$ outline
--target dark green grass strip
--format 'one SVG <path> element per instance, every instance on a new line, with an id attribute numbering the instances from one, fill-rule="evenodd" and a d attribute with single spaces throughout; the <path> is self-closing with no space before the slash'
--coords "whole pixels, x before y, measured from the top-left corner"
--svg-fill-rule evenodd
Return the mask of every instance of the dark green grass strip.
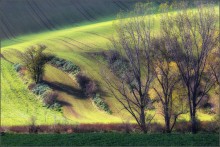
<path id="1" fill-rule="evenodd" d="M 76 133 L 74 134 L 6 134 L 3 136 L 1 136 L 1 145 L 6 146 L 74 146 L 72 145 L 79 146 L 125 146 L 123 145 L 130 146 L 219 146 L 219 134 L 194 134 L 196 135 L 188 134 L 133 134 L 111 133 Z"/>

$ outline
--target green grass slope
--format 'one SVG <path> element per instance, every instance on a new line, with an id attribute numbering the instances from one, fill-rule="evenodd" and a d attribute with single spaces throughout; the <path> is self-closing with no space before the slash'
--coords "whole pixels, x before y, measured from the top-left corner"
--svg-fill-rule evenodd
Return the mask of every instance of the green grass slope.
<path id="1" fill-rule="evenodd" d="M 70 104 L 70 105 L 63 107 L 63 115 L 74 122 L 85 123 L 114 123 L 118 122 L 127 121 L 133 122 L 132 118 L 125 111 L 121 111 L 121 107 L 118 103 L 107 90 L 105 83 L 101 79 L 100 73 L 100 69 L 105 70 L 105 72 L 110 72 L 108 68 L 100 63 L 90 55 L 91 52 L 98 51 L 102 51 L 107 49 L 108 39 L 114 32 L 112 25 L 112 21 L 107 21 L 105 22 L 93 23 L 77 27 L 68 28 L 61 30 L 54 31 L 37 34 L 22 36 L 15 39 L 20 40 L 16 43 L 12 40 L 6 40 L 2 42 L 2 54 L 9 60 L 13 62 L 18 62 L 15 56 L 11 50 L 12 49 L 24 50 L 27 47 L 38 43 L 42 43 L 48 46 L 47 51 L 55 54 L 59 57 L 64 58 L 71 61 L 80 67 L 84 73 L 90 77 L 98 82 L 103 91 L 107 91 L 107 95 L 102 95 L 105 101 L 109 104 L 110 108 L 113 112 L 112 116 L 108 114 L 97 109 L 97 107 L 93 106 L 92 102 L 90 98 L 85 99 L 77 97 L 79 95 L 70 94 L 58 90 L 59 95 L 61 100 Z M 46 69 L 45 79 L 51 82 L 58 82 L 77 89 L 76 82 L 64 73 L 52 67 L 48 66 Z M 17 113 L 13 107 L 13 105 L 8 104 L 6 101 L 2 101 L 2 108 L 1 112 L 6 116 L 10 116 Z M 199 119 L 209 121 L 213 119 L 214 115 L 205 114 L 200 112 L 198 114 Z M 163 122 L 162 118 L 158 113 L 154 120 L 157 122 Z M 155 24 L 159 24 L 159 20 L 160 14 L 157 14 L 152 16 L 156 17 L 155 18 Z M 1 70 L 10 75 L 11 73 L 7 71 L 9 66 L 7 66 Z M 14 93 L 13 89 L 8 88 L 8 93 Z M 181 117 L 189 120 L 189 115 L 186 115 Z M 155 33 L 158 29 L 160 25 L 155 25 Z M 2 120 L 2 123 L 7 124 L 5 120 Z M 216 7 L 217 13 L 220 7 Z M 20 107 L 24 107 L 21 102 Z M 13 123 L 17 123 L 15 118 Z M 7 63 L 3 62 L 3 66 Z M 23 110 L 24 115 L 27 114 Z M 43 119 L 40 123 L 43 124 Z M 45 109 L 39 108 L 43 111 Z M 23 124 L 27 124 L 24 121 Z M 17 77 L 13 77 L 16 79 Z"/>
<path id="2" fill-rule="evenodd" d="M 42 107 L 42 104 L 39 99 L 37 99 L 35 95 L 31 94 L 28 90 L 27 87 L 19 77 L 18 79 L 18 73 L 16 73 L 14 69 L 12 64 L 6 61 L 1 59 L 1 92 L 1 125 L 4 126 L 18 125 L 31 124 L 31 120 L 34 116 L 36 120 L 36 124 L 53 124 L 58 122 L 63 123 L 68 123 L 67 119 L 63 117 L 62 113 L 45 108 L 47 107 Z"/>

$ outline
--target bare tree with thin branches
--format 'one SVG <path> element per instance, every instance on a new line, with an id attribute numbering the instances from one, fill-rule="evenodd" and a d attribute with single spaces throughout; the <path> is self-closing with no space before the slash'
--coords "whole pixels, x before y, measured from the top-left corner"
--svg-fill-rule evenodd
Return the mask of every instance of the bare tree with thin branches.
<path id="1" fill-rule="evenodd" d="M 162 106 L 162 114 L 164 118 L 165 122 L 165 129 L 167 133 L 171 133 L 175 125 L 178 118 L 181 114 L 187 113 L 184 101 L 184 87 L 181 86 L 181 82 L 179 73 L 178 73 L 176 65 L 169 54 L 169 52 L 165 45 L 163 38 L 157 38 L 156 40 L 155 38 L 153 49 L 154 47 L 154 52 L 155 56 L 153 64 L 154 74 L 156 78 L 153 88 Z M 176 96 L 174 96 L 174 93 L 176 93 Z"/>
<path id="2" fill-rule="evenodd" d="M 153 23 L 153 18 L 144 16 L 142 10 L 150 6 L 139 3 L 136 6 L 135 10 L 130 13 L 128 19 L 124 14 L 120 14 L 118 19 L 114 26 L 116 30 L 116 36 L 111 39 L 111 43 L 113 47 L 119 51 L 124 58 L 126 58 L 129 64 L 128 70 L 125 74 L 124 78 L 118 78 L 116 82 L 111 79 L 107 75 L 103 74 L 103 77 L 107 84 L 109 89 L 117 100 L 117 101 L 121 103 L 124 109 L 131 114 L 138 124 L 144 133 L 146 133 L 148 128 L 147 122 L 150 122 L 153 118 L 153 116 L 146 115 L 148 107 L 151 102 L 149 95 L 149 91 L 152 82 L 154 78 L 152 67 L 151 68 L 152 62 L 152 39 L 153 35 L 152 31 Z"/>
<path id="3" fill-rule="evenodd" d="M 197 121 L 196 117 L 197 107 L 200 102 L 213 86 L 214 84 L 213 79 L 213 75 L 207 74 L 205 70 L 208 65 L 207 59 L 213 49 L 217 46 L 219 38 L 219 30 L 217 26 L 218 20 L 218 16 L 214 8 L 210 5 L 204 7 L 204 5 L 199 5 L 196 10 L 183 10 L 179 11 L 175 14 L 166 13 L 161 20 L 161 29 L 162 35 L 165 39 L 166 48 L 168 48 L 173 59 L 176 63 L 183 82 L 187 91 L 188 103 L 190 111 L 190 115 L 192 127 L 192 133 L 197 133 Z"/>

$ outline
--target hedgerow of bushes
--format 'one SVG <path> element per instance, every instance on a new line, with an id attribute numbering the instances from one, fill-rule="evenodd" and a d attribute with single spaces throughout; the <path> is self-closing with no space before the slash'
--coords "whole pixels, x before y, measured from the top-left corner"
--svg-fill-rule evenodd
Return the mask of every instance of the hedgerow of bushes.
<path id="1" fill-rule="evenodd" d="M 79 74 L 78 73 L 76 77 L 78 84 L 79 82 L 79 85 L 85 94 L 86 96 L 91 97 L 92 97 L 92 100 L 97 107 L 102 110 L 110 114 L 112 114 L 112 113 L 109 107 L 103 100 L 98 92 L 98 87 L 95 81 L 92 80 L 88 77 L 80 73 Z"/>
<path id="2" fill-rule="evenodd" d="M 29 126 L 1 126 L 0 128 L 0 132 L 4 132 L 25 133 L 78 133 L 99 132 L 112 132 L 137 133 L 141 131 L 137 124 L 128 123 L 114 124 L 86 124 L 70 125 L 66 125 L 54 124 L 53 126 L 49 125 L 37 125 L 33 123 Z M 206 121 L 199 123 L 199 128 L 201 133 L 219 133 L 219 122 L 217 121 L 210 122 Z M 177 123 L 174 128 L 174 132 L 177 133 L 187 133 L 191 132 L 191 126 L 190 122 L 184 121 L 180 122 L 177 122 Z M 164 127 L 163 125 L 156 123 L 153 123 L 149 124 L 149 130 L 148 128 L 149 133 L 163 133 L 165 132 Z"/>
<path id="3" fill-rule="evenodd" d="M 80 68 L 76 65 L 74 64 L 70 61 L 56 57 L 53 57 L 48 63 L 63 71 L 68 73 L 74 75 L 80 72 Z"/>
<path id="4" fill-rule="evenodd" d="M 35 94 L 38 95 L 43 95 L 45 92 L 50 90 L 49 86 L 48 86 L 45 84 L 36 84 L 31 91 Z"/>
<path id="5" fill-rule="evenodd" d="M 103 100 L 98 92 L 98 87 L 95 81 L 92 80 L 86 76 L 80 73 L 80 68 L 76 65 L 74 64 L 70 61 L 56 57 L 52 57 L 49 61 L 48 63 L 65 72 L 75 76 L 76 75 L 77 82 L 78 82 L 85 95 L 89 97 L 92 97 L 92 100 L 97 107 L 102 110 L 110 114 L 112 113 L 108 106 Z M 36 84 L 33 83 L 28 86 L 28 87 L 34 94 L 39 95 L 42 99 L 44 104 L 47 108 L 51 108 L 57 110 L 57 111 L 61 111 L 61 106 L 57 101 L 57 97 L 58 97 L 57 93 L 53 92 L 52 89 L 50 89 L 48 85 L 42 83 Z M 14 68 L 18 73 L 22 68 L 23 66 L 20 64 L 16 64 L 15 63 Z"/>
<path id="6" fill-rule="evenodd" d="M 92 98 L 93 101 L 96 106 L 101 109 L 110 114 L 112 114 L 112 111 L 110 110 L 108 105 L 101 99 L 100 94 L 96 93 L 98 94 L 95 94 Z"/>
<path id="7" fill-rule="evenodd" d="M 95 105 L 100 109 L 110 114 L 112 113 L 107 104 L 101 98 L 99 93 L 98 95 L 98 87 L 95 81 L 92 80 L 88 77 L 80 73 L 80 68 L 76 65 L 71 62 L 72 61 L 67 61 L 67 60 L 56 57 L 54 57 L 49 61 L 49 65 L 50 64 L 65 72 L 66 72 L 72 75 L 76 75 L 76 78 L 79 85 L 83 91 L 86 96 L 88 97 L 92 97 L 92 99 Z"/>
<path id="8" fill-rule="evenodd" d="M 56 92 L 52 91 L 51 87 L 50 89 L 48 85 L 44 84 L 40 83 L 42 84 L 36 84 L 34 87 L 33 85 L 31 91 L 35 94 L 40 96 L 42 99 L 45 107 L 53 109 L 57 111 L 61 111 L 61 106 L 58 102 L 57 100 L 58 96 L 58 94 Z"/>
<path id="9" fill-rule="evenodd" d="M 108 50 L 110 51 L 105 51 L 92 53 L 92 55 L 96 57 L 98 59 L 100 59 L 108 64 L 108 66 L 115 75 L 121 79 L 127 80 L 131 80 L 134 78 L 132 78 L 133 76 L 131 72 L 131 68 L 128 61 L 125 57 L 121 56 L 119 52 L 114 50 Z"/>
<path id="10" fill-rule="evenodd" d="M 48 108 L 50 108 L 57 111 L 61 111 L 61 106 L 58 102 L 58 100 L 57 102 L 58 94 L 53 91 L 48 85 L 42 83 L 34 84 L 36 83 L 32 83 L 28 85 L 28 89 L 32 92 L 37 95 L 42 99 L 43 103 L 44 106 Z M 21 64 L 18 63 L 14 64 L 14 70 L 17 72 L 21 72 L 21 70 L 25 67 Z"/>
<path id="11" fill-rule="evenodd" d="M 128 74 L 130 71 L 129 67 L 130 68 L 128 61 L 122 57 L 116 52 L 112 52 L 114 53 L 107 58 L 108 60 L 108 64 L 113 72 L 119 77 L 123 79 L 125 79 Z M 131 75 L 130 73 L 129 75 Z"/>

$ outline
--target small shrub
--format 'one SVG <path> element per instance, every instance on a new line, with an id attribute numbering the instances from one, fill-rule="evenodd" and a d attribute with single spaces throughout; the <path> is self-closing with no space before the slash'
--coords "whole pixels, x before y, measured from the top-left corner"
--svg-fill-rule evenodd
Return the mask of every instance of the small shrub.
<path id="1" fill-rule="evenodd" d="M 30 90 L 33 90 L 36 85 L 36 83 L 30 83 L 28 86 L 29 91 Z"/>
<path id="2" fill-rule="evenodd" d="M 85 89 L 87 84 L 90 82 L 90 79 L 86 76 L 82 74 L 78 74 L 76 77 L 77 81 L 78 82 L 80 87 L 83 89 Z"/>
<path id="3" fill-rule="evenodd" d="M 66 61 L 62 68 L 64 71 L 71 73 L 72 72 L 79 71 L 79 67 L 75 65 L 71 62 L 70 61 Z"/>
<path id="4" fill-rule="evenodd" d="M 20 72 L 18 71 L 22 70 L 23 66 L 21 64 L 17 63 L 15 65 L 14 63 L 14 68 L 16 72 Z"/>
<path id="5" fill-rule="evenodd" d="M 126 81 L 127 82 L 132 82 L 134 78 L 133 74 L 132 73 L 130 65 L 128 60 L 117 51 L 115 50 L 110 50 L 108 51 L 96 52 L 92 54 L 96 57 L 101 58 L 103 58 L 101 59 L 107 62 L 109 67 L 116 76 Z"/>
<path id="6" fill-rule="evenodd" d="M 160 124 L 157 123 L 153 123 L 148 126 L 148 131 L 151 133 L 163 133 L 164 131 L 164 127 Z"/>
<path id="7" fill-rule="evenodd" d="M 119 52 L 112 50 L 111 50 L 107 52 L 106 51 L 105 56 L 106 56 L 109 63 L 110 64 L 111 64 L 120 59 L 121 58 L 121 54 L 120 56 Z"/>
<path id="8" fill-rule="evenodd" d="M 86 95 L 90 96 L 94 95 L 97 91 L 98 89 L 96 83 L 94 81 L 90 81 L 88 82 L 90 83 L 86 84 L 86 88 L 85 93 Z"/>
<path id="9" fill-rule="evenodd" d="M 43 101 L 45 105 L 45 106 L 49 107 L 55 103 L 57 99 L 58 95 L 58 94 L 52 91 L 47 91 L 49 92 L 45 92 L 43 95 Z"/>
<path id="10" fill-rule="evenodd" d="M 110 63 L 110 67 L 118 77 L 125 78 L 129 71 L 129 65 L 127 61 L 120 59 L 116 60 L 114 60 L 116 61 L 111 64 Z"/>
<path id="11" fill-rule="evenodd" d="M 61 58 L 54 57 L 49 63 L 58 67 L 62 67 L 65 62 L 65 60 L 63 59 L 59 59 Z"/>
<path id="12" fill-rule="evenodd" d="M 96 94 L 92 99 L 95 105 L 102 110 L 106 111 L 107 113 L 112 114 L 112 111 L 110 110 L 108 105 L 101 99 L 99 94 Z"/>
<path id="13" fill-rule="evenodd" d="M 177 123 L 176 124 L 174 128 L 174 131 L 183 133 L 190 132 L 191 132 L 191 123 L 186 121 L 187 120 L 183 120 Z"/>
<path id="14" fill-rule="evenodd" d="M 132 125 L 129 123 L 123 123 L 124 132 L 127 133 L 133 132 L 132 131 Z"/>
<path id="15" fill-rule="evenodd" d="M 58 96 L 59 95 L 55 92 L 51 91 L 48 91 L 44 93 L 42 97 L 43 97 L 43 101 L 45 106 L 48 108 L 49 108 L 53 109 L 57 111 L 61 111 L 61 106 L 62 108 L 61 104 L 59 104 L 57 100 Z"/>
<path id="16" fill-rule="evenodd" d="M 38 127 L 34 124 L 36 124 L 36 118 L 32 116 L 30 119 L 31 124 L 30 124 L 29 128 L 28 132 L 29 130 L 29 133 L 38 133 Z"/>
<path id="17" fill-rule="evenodd" d="M 109 50 L 111 51 L 106 52 L 104 55 L 107 61 L 109 66 L 116 76 L 117 76 L 124 79 L 125 77 L 126 79 L 126 75 L 129 75 L 130 77 L 129 71 L 130 73 L 129 69 L 130 71 L 130 66 L 128 60 L 124 57 L 117 51 L 113 50 Z"/>
<path id="18" fill-rule="evenodd" d="M 220 128 L 218 121 L 213 121 L 209 122 L 200 122 L 199 125 L 199 130 L 203 132 L 214 133 L 219 133 L 219 126 Z"/>
<path id="19" fill-rule="evenodd" d="M 47 90 L 51 90 L 50 89 L 46 84 L 36 84 L 36 85 L 32 90 L 33 93 L 37 95 L 43 95 Z"/>
<path id="20" fill-rule="evenodd" d="M 53 105 L 52 105 L 49 107 L 57 111 L 61 111 L 62 109 L 61 110 L 62 105 L 56 101 Z"/>
<path id="21" fill-rule="evenodd" d="M 79 84 L 79 85 L 83 91 L 86 95 L 87 96 L 92 96 L 97 92 L 98 88 L 96 84 L 96 83 L 86 76 L 82 74 L 78 74 L 76 77 L 77 81 Z"/>

